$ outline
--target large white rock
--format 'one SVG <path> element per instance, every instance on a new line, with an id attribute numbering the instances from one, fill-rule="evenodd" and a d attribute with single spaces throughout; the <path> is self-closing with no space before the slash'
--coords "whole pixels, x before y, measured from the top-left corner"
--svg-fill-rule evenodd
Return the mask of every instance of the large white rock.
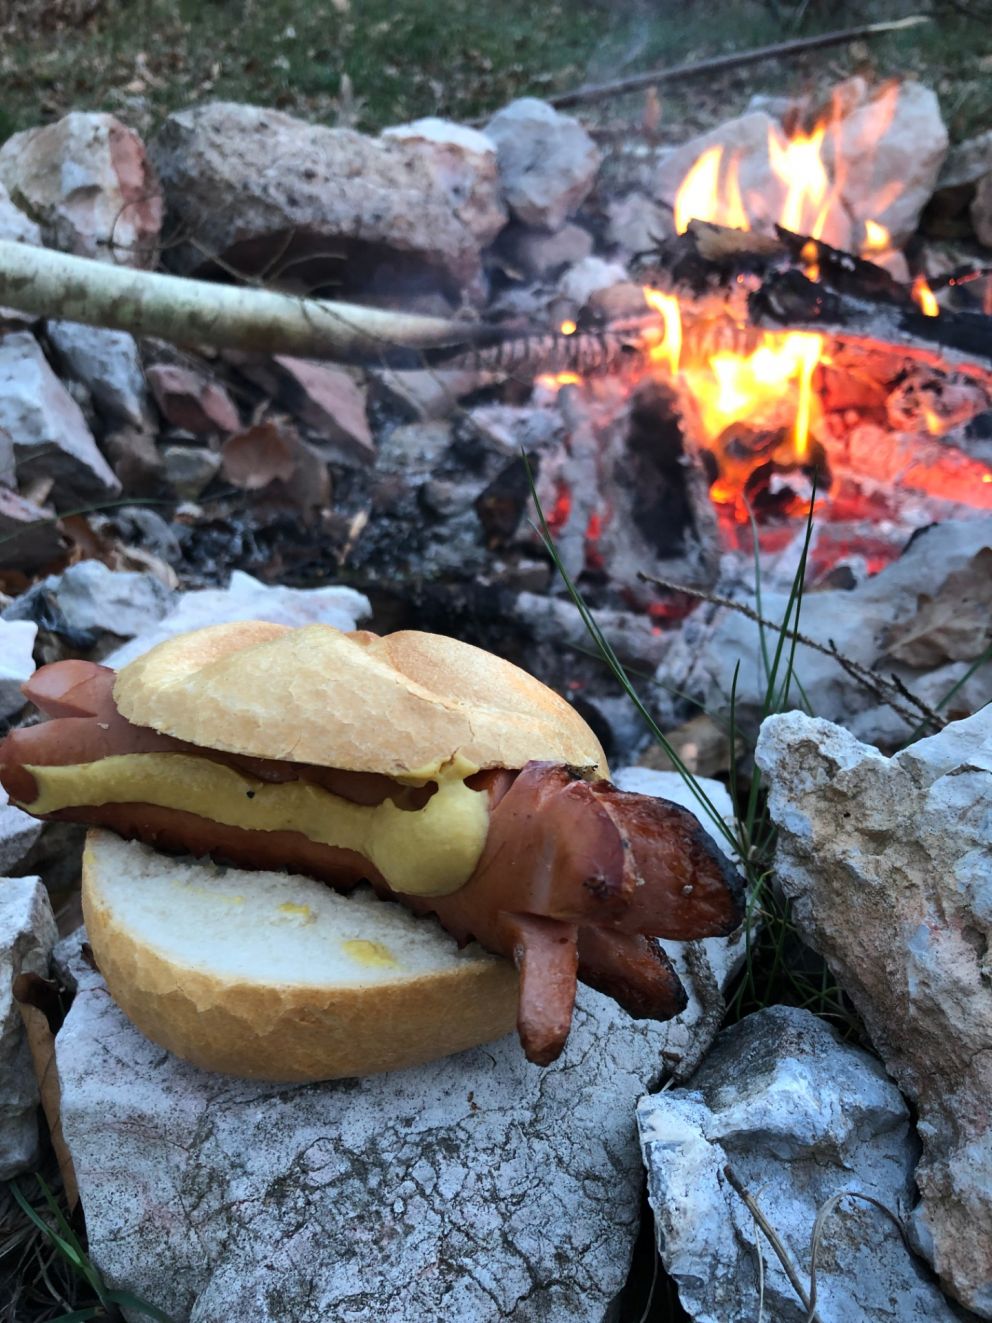
<path id="1" fill-rule="evenodd" d="M 31 1166 L 37 1158 L 38 1142 L 37 1118 L 38 1091 L 20 1012 L 12 992 L 13 981 L 20 973 L 34 973 L 47 978 L 51 954 L 57 938 L 56 928 L 46 890 L 37 877 L 12 878 L 4 877 L 0 879 L 0 1179 L 8 1179 Z"/>
<path id="2" fill-rule="evenodd" d="M 560 113 L 547 103 L 535 98 L 521 98 L 504 107 L 487 124 L 485 133 L 496 145 L 505 198 L 513 214 L 524 223 L 547 230 L 558 230 L 578 208 L 593 187 L 600 162 L 600 155 L 592 139 L 578 120 Z"/>
<path id="3" fill-rule="evenodd" d="M 37 478 L 53 478 L 52 498 L 61 510 L 120 494 L 121 485 L 99 450 L 79 406 L 53 372 L 32 334 L 17 332 L 0 338 L 0 433 L 7 432 L 13 443 L 19 479 L 23 482 Z"/>
<path id="4" fill-rule="evenodd" d="M 65 374 L 86 386 L 99 410 L 111 421 L 127 423 L 139 429 L 150 422 L 148 395 L 136 340 L 128 333 L 63 321 L 49 321 L 46 325 L 46 335 Z"/>
<path id="5" fill-rule="evenodd" d="M 0 619 L 0 719 L 10 718 L 26 704 L 20 686 L 35 672 L 33 649 L 37 633 L 37 626 L 33 621 Z"/>
<path id="6" fill-rule="evenodd" d="M 185 274 L 203 265 L 203 253 L 231 256 L 234 262 L 264 264 L 267 257 L 286 267 L 289 276 L 303 272 L 285 264 L 329 252 L 368 254 L 388 277 L 402 256 L 428 265 L 447 286 L 478 276 L 480 248 L 504 223 L 497 180 L 486 152 L 456 142 L 452 134 L 414 126 L 378 141 L 351 130 L 308 123 L 279 112 L 230 102 L 215 102 L 172 114 L 150 146 L 174 222 L 197 240 L 170 250 L 169 263 Z"/>
<path id="7" fill-rule="evenodd" d="M 778 829 L 776 877 L 793 902 L 795 920 L 805 940 L 825 957 L 842 987 L 855 1003 L 886 1066 L 918 1110 L 923 1155 L 915 1176 L 923 1198 L 912 1219 L 916 1240 L 949 1290 L 982 1318 L 992 1318 L 992 969 L 992 706 L 887 759 L 837 726 L 795 712 L 767 719 L 762 728 L 755 758 L 769 785 L 769 809 Z"/>
<path id="8" fill-rule="evenodd" d="M 162 214 L 162 204 L 157 182 L 146 157 L 144 146 L 136 134 L 108 113 L 72 112 L 57 122 L 15 134 L 0 147 L 0 179 L 19 208 L 39 225 L 46 244 L 68 252 L 135 266 L 155 265 Z"/>
<path id="9" fill-rule="evenodd" d="M 630 1020 L 613 1002 L 583 989 L 564 1058 L 545 1070 L 527 1064 L 515 1036 L 411 1071 L 303 1087 L 242 1082 L 197 1071 L 144 1039 L 110 1000 L 99 977 L 82 967 L 78 995 L 56 1042 L 64 1131 L 78 1176 L 92 1256 L 111 1284 L 125 1285 L 181 1323 L 223 1323 L 242 1318 L 257 1323 L 345 1323 L 502 1322 L 601 1323 L 626 1276 L 638 1220 L 640 1176 L 633 1110 L 637 1097 L 659 1077 L 666 1026 Z"/>
<path id="10" fill-rule="evenodd" d="M 810 1237 L 819 1207 L 835 1195 L 852 1190 L 877 1199 L 899 1215 L 912 1197 L 916 1146 L 906 1105 L 877 1060 L 859 1048 L 843 1044 L 830 1026 L 806 1011 L 778 1005 L 756 1013 L 721 1034 L 688 1088 L 668 1090 L 640 1100 L 638 1119 L 651 1203 L 655 1212 L 659 1255 L 676 1281 L 683 1305 L 697 1323 L 751 1323 L 760 1313 L 759 1252 L 764 1263 L 763 1317 L 771 1323 L 799 1323 L 806 1315 L 782 1267 L 723 1173 L 729 1163 L 788 1249 L 804 1284 L 810 1277 Z M 846 1200 L 824 1225 L 818 1260 L 817 1314 L 822 1323 L 856 1323 L 887 1318 L 899 1323 L 952 1323 L 956 1315 L 907 1250 L 894 1227 L 880 1211 L 860 1201 Z"/>
<path id="11" fill-rule="evenodd" d="M 360 621 L 371 615 L 371 607 L 366 597 L 352 589 L 339 586 L 311 589 L 296 589 L 284 586 L 268 586 L 241 571 L 233 571 L 228 588 L 191 591 L 181 595 L 174 609 L 132 641 L 117 649 L 106 658 L 106 664 L 118 668 L 163 640 L 184 632 L 209 625 L 239 620 L 264 620 L 295 626 L 313 623 L 326 623 L 345 631 L 355 629 Z"/>
<path id="12" fill-rule="evenodd" d="M 657 200 L 672 206 L 691 169 L 707 151 L 720 148 L 719 194 L 724 210 L 699 213 L 701 219 L 740 223 L 724 209 L 731 194 L 730 173 L 736 173 L 741 202 L 751 228 L 767 230 L 778 220 L 801 232 L 816 231 L 827 243 L 845 249 L 859 249 L 865 238 L 865 221 L 872 220 L 888 229 L 892 246 L 901 246 L 916 229 L 921 211 L 933 193 L 949 142 L 935 93 L 915 81 L 873 90 L 860 79 L 843 84 L 840 123 L 827 132 L 820 150 L 821 179 L 826 188 L 828 206 L 810 188 L 794 216 L 786 214 L 802 162 L 789 154 L 789 139 L 779 122 L 763 110 L 753 110 L 683 144 L 660 164 L 653 189 Z"/>

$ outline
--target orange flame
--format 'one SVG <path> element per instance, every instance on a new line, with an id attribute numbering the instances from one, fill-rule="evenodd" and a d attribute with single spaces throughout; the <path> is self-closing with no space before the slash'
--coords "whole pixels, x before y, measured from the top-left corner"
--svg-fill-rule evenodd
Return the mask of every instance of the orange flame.
<path id="1" fill-rule="evenodd" d="M 674 216 L 676 232 L 680 234 L 685 232 L 691 220 L 709 221 L 734 228 L 749 230 L 751 225 L 742 200 L 739 183 L 739 155 L 732 155 L 724 168 L 723 148 L 716 146 L 703 152 L 690 169 L 679 189 L 674 202 Z"/>
<path id="2" fill-rule="evenodd" d="M 891 248 L 891 239 L 890 234 L 886 227 L 868 218 L 865 222 L 865 235 L 862 252 L 866 254 L 883 252 Z"/>
<path id="3" fill-rule="evenodd" d="M 822 154 L 827 125 L 823 123 L 807 135 L 800 133 L 788 139 L 775 125 L 770 128 L 768 142 L 769 159 L 773 173 L 786 189 L 786 195 L 779 214 L 779 223 L 793 233 L 821 238 L 833 199 L 833 192 Z"/>
<path id="4" fill-rule="evenodd" d="M 576 333 L 577 329 L 577 324 L 574 320 L 566 319 L 560 324 L 560 333 L 565 336 L 570 336 Z"/>
<path id="5" fill-rule="evenodd" d="M 665 363 L 672 375 L 678 374 L 680 364 L 683 338 L 681 312 L 677 298 L 650 287 L 644 287 L 642 291 L 646 302 L 654 311 L 658 312 L 662 319 L 663 337 L 660 341 L 649 346 L 649 359 L 654 364 Z"/>
<path id="6" fill-rule="evenodd" d="M 940 312 L 939 304 L 924 275 L 920 274 L 914 279 L 911 290 L 912 296 L 925 316 L 932 317 L 937 317 Z"/>

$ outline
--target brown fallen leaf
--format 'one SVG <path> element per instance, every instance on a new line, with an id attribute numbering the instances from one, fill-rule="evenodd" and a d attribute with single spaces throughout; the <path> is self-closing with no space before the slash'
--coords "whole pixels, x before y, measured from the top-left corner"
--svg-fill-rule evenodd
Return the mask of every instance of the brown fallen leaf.
<path id="1" fill-rule="evenodd" d="M 263 504 L 300 511 L 307 520 L 317 510 L 328 505 L 331 498 L 331 485 L 327 465 L 313 449 L 302 441 L 287 421 L 269 419 L 258 423 L 228 438 L 221 450 L 222 474 L 231 485 L 252 494 Z"/>
<path id="2" fill-rule="evenodd" d="M 930 668 L 952 661 L 973 661 L 992 644 L 992 546 L 978 552 L 963 568 L 949 575 L 935 596 L 919 595 L 915 617 L 890 627 L 882 637 L 883 657 L 919 668 Z"/>

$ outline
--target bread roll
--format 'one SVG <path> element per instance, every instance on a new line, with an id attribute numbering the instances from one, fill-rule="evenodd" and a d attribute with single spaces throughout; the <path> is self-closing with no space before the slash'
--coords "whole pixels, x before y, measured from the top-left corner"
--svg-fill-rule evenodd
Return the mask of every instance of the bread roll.
<path id="1" fill-rule="evenodd" d="M 209 861 L 170 857 L 102 830 L 89 831 L 83 862 L 83 912 L 95 960 L 116 1003 L 149 1038 L 203 1069 L 266 1080 L 299 1082 L 369 1074 L 419 1064 L 499 1037 L 514 1029 L 519 982 L 513 965 L 473 944 L 461 950 L 433 919 L 418 919 L 398 905 L 380 901 L 364 886 L 347 897 L 303 876 L 224 868 Z"/>
<path id="2" fill-rule="evenodd" d="M 254 621 L 216 625 L 166 640 L 122 669 L 114 686 L 114 702 L 126 720 L 201 746 L 251 756 L 383 774 L 408 782 L 469 775 L 482 768 L 520 769 L 530 760 L 546 760 L 608 772 L 603 751 L 591 729 L 565 700 L 521 669 L 479 648 L 442 636 L 407 630 L 382 637 L 363 631 L 345 633 L 321 623 L 297 628 Z"/>

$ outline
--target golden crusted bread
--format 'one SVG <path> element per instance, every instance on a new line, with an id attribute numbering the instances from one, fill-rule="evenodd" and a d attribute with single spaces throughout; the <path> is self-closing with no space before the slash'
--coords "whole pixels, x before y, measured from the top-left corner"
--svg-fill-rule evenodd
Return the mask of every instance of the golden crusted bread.
<path id="1" fill-rule="evenodd" d="M 440 635 L 407 630 L 382 637 L 363 631 L 345 633 L 322 623 L 295 628 L 253 620 L 212 626 L 165 641 L 122 669 L 113 688 L 116 706 L 129 721 L 201 746 L 246 755 L 386 774 L 398 779 L 425 780 L 445 773 L 462 777 L 484 767 L 520 768 L 531 760 L 549 760 L 608 771 L 602 749 L 590 728 L 567 702 L 526 672 L 486 651 Z"/>
<path id="2" fill-rule="evenodd" d="M 433 919 L 418 919 L 395 903 L 379 900 L 365 887 L 348 897 L 302 876 L 223 868 L 206 860 L 172 858 L 102 830 L 89 831 L 83 862 L 83 912 L 95 960 L 116 1003 L 146 1036 L 203 1069 L 260 1079 L 299 1082 L 368 1074 L 415 1065 L 503 1036 L 515 1025 L 519 981 L 512 964 L 473 945 L 461 950 Z"/>

